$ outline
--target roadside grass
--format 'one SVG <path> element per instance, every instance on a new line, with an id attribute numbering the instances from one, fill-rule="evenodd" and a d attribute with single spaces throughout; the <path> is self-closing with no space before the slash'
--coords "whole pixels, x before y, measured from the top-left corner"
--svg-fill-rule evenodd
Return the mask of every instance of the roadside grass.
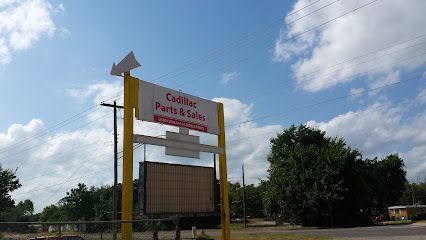
<path id="1" fill-rule="evenodd" d="M 378 223 L 378 225 L 382 226 L 393 225 L 400 225 L 411 224 L 414 222 L 411 220 L 400 220 L 396 221 L 386 221 Z"/>
<path id="2" fill-rule="evenodd" d="M 235 240 L 329 240 L 332 239 L 327 237 L 313 236 L 306 235 L 288 234 L 275 234 L 255 233 L 249 233 L 245 234 L 241 233 L 243 234 L 232 234 L 232 239 Z"/>
<path id="3" fill-rule="evenodd" d="M 257 218 L 252 218 L 254 219 L 250 219 L 247 223 L 247 228 L 256 228 L 271 227 L 275 227 L 283 229 L 283 228 L 288 229 L 292 229 L 297 227 L 287 223 L 280 225 L 276 225 L 275 221 L 267 221 L 263 219 Z M 242 222 L 231 222 L 230 226 L 235 229 L 244 228 L 244 223 Z"/>
<path id="4" fill-rule="evenodd" d="M 260 227 L 276 227 L 291 226 L 289 225 L 279 225 L 265 224 L 251 223 L 247 223 L 247 227 L 249 228 Z M 230 224 L 231 228 L 244 228 L 244 223 L 232 223 Z"/>

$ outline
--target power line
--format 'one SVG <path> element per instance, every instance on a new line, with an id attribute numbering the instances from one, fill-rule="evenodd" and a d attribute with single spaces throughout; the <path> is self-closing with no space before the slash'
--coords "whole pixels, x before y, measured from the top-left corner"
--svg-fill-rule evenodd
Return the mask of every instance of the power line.
<path id="1" fill-rule="evenodd" d="M 47 201 L 47 200 L 51 198 L 58 193 L 58 191 L 62 188 L 64 184 L 70 182 L 87 177 L 95 174 L 100 171 L 104 171 L 104 169 L 103 168 L 93 172 L 90 174 L 79 177 L 72 179 L 71 179 L 81 168 L 84 164 L 83 165 L 79 165 L 79 168 L 76 169 L 67 179 L 67 180 L 60 183 L 55 184 L 46 186 L 44 187 L 29 191 L 22 193 L 15 194 L 15 195 L 19 195 L 26 194 L 34 192 L 39 191 L 53 187 L 59 186 L 57 190 L 55 190 L 53 194 L 52 194 L 41 203 L 43 203 Z M 99 157 L 110 153 L 108 152 L 95 157 Z"/>
<path id="2" fill-rule="evenodd" d="M 78 179 L 83 178 L 81 177 L 71 179 L 81 168 L 87 164 L 87 160 L 98 158 L 102 156 L 104 156 L 108 154 L 111 154 L 111 152 L 108 152 L 92 157 L 88 159 L 86 159 L 86 164 L 79 165 L 77 166 L 78 168 L 71 174 L 70 175 L 67 180 L 60 183 L 55 184 L 46 186 L 29 191 L 15 194 L 13 195 L 21 195 L 38 191 L 46 189 L 60 185 L 62 185 L 68 182 Z M 103 171 L 103 168 L 99 170 L 97 170 L 91 174 L 83 176 L 84 177 L 90 176 L 100 171 Z M 143 145 L 144 144 L 136 144 L 133 149 L 137 149 Z M 121 157 L 123 156 L 119 157 L 117 158 L 119 159 L 123 158 Z M 119 163 L 118 166 L 121 166 Z M 105 160 L 106 161 L 110 159 Z"/>
<path id="3" fill-rule="evenodd" d="M 391 52 L 369 59 L 368 60 L 357 63 L 354 64 L 344 68 L 345 69 L 349 69 L 356 66 L 371 62 L 381 58 L 384 57 L 398 53 L 404 50 L 410 49 L 416 47 L 424 45 L 426 42 L 421 42 L 416 44 L 408 46 L 405 47 L 392 52 Z M 333 75 L 333 73 L 336 73 L 342 69 L 337 69 L 337 70 L 330 72 L 328 72 L 329 74 L 323 78 L 322 79 L 326 78 Z M 315 77 L 314 77 L 310 80 L 315 79 Z M 306 80 L 306 79 L 307 78 L 303 79 Z"/>
<path id="4" fill-rule="evenodd" d="M 98 106 L 93 106 L 89 108 L 62 121 L 50 127 L 24 139 L 20 141 L 1 149 L 0 153 L 11 150 L 15 149 L 18 145 L 26 143 L 32 140 L 32 139 L 40 137 L 45 135 L 51 130 L 55 130 L 68 124 L 87 115 L 91 113 L 90 111 L 89 113 L 82 115 L 82 114 L 87 112 Z"/>
<path id="5" fill-rule="evenodd" d="M 98 110 L 95 109 L 99 107 L 98 103 L 76 114 L 72 115 L 72 116 L 61 121 L 49 127 L 48 128 L 28 137 L 25 138 L 13 144 L 3 148 L 0 151 L 0 153 L 15 149 L 17 145 L 21 145 L 32 141 L 33 139 L 41 137 L 46 135 L 50 132 L 48 131 L 56 130 L 72 123 L 79 119 L 88 115 Z M 122 97 L 114 97 L 109 99 L 114 99 L 118 100 Z"/>
<path id="6" fill-rule="evenodd" d="M 227 140 L 227 144 L 231 145 L 231 144 L 242 141 L 243 140 L 260 137 L 263 136 L 268 135 L 272 133 L 276 133 L 278 131 L 268 131 L 270 132 L 261 133 L 263 134 L 254 135 L 246 137 L 239 138 L 228 141 Z M 416 97 L 412 98 L 404 98 L 397 102 L 401 102 L 405 101 L 410 100 L 412 101 L 415 100 L 419 97 L 426 96 L 426 93 L 418 95 Z M 374 110 L 381 108 L 386 107 L 390 105 L 389 103 L 382 103 L 384 104 L 379 104 L 375 106 L 372 108 L 370 109 L 376 109 Z M 356 112 L 352 112 L 354 115 L 363 113 L 362 111 L 358 111 Z M 328 118 L 325 118 L 322 120 L 326 120 Z"/>
<path id="7" fill-rule="evenodd" d="M 370 5 L 379 0 L 375 0 L 367 3 L 349 11 L 336 17 L 329 20 L 325 22 L 310 29 L 298 34 L 288 38 L 288 39 L 285 40 L 288 41 L 296 38 L 302 35 L 321 27 L 326 25 L 332 22 L 349 14 L 359 10 L 360 9 Z M 420 37 L 424 36 L 424 34 L 412 39 L 409 40 L 413 40 Z M 362 55 L 354 58 L 351 60 L 362 57 Z M 188 82 L 185 82 L 183 85 L 187 84 Z M 345 62 L 349 61 L 350 60 L 345 60 Z M 342 63 L 338 63 L 337 65 L 341 64 Z M 189 81 L 189 82 L 193 82 L 194 81 Z M 367 55 L 369 54 L 365 54 L 363 55 Z M 312 13 L 313 12 L 309 13 L 312 14 Z"/>
<path id="8" fill-rule="evenodd" d="M 303 78 L 309 75 L 311 75 L 320 71 L 323 71 L 327 69 L 332 68 L 351 61 L 380 52 L 385 50 L 390 49 L 396 46 L 413 41 L 422 38 L 426 37 L 426 33 L 423 33 L 412 38 L 394 43 L 383 48 L 381 48 L 355 56 L 356 57 L 349 58 L 333 64 L 328 66 L 324 66 L 308 73 L 301 76 Z"/>
<path id="9" fill-rule="evenodd" d="M 35 148 L 43 145 L 52 140 L 46 140 L 48 141 L 44 141 L 36 145 L 34 145 L 30 147 L 14 153 L 8 155 L 1 158 L 0 157 L 0 161 L 10 157 L 18 155 L 28 151 Z M 88 122 L 77 127 L 70 131 L 74 131 L 81 128 L 93 123 L 101 119 L 107 115 L 108 114 L 105 114 L 100 117 Z"/>
<path id="10" fill-rule="evenodd" d="M 350 58 L 334 64 L 330 66 L 326 66 L 304 75 L 305 76 L 310 75 L 313 73 L 343 64 L 372 54 L 400 45 L 404 43 L 410 42 L 417 39 L 424 38 L 426 34 L 422 34 L 412 38 L 402 41 L 397 42 L 382 48 L 372 51 Z M 352 67 L 358 65 L 366 63 L 382 57 L 383 57 L 411 48 L 424 44 L 423 42 L 402 48 L 392 52 L 381 55 L 363 62 L 352 65 Z M 408 58 L 387 65 L 381 66 L 378 68 L 389 66 L 399 63 L 403 61 L 409 60 L 412 58 Z M 266 96 L 274 91 L 269 91 L 269 92 L 261 94 L 257 96 L 253 97 L 254 98 Z M 176 87 L 180 87 L 184 85 L 199 80 L 195 79 L 176 86 Z M 257 89 L 253 91 L 256 95 L 260 91 L 267 90 L 268 88 L 262 89 Z M 349 68 L 347 66 L 346 68 L 340 69 L 340 71 L 344 70 Z M 370 70 L 363 73 L 366 73 L 375 69 Z M 412 57 L 414 58 L 418 57 L 419 55 Z M 243 95 L 247 97 L 247 93 Z M 361 73 L 356 74 L 361 76 Z M 278 90 L 275 87 L 274 90 Z M 230 105 L 226 106 L 229 108 Z M 356 75 L 352 75 L 352 77 L 354 76 Z"/>
<path id="11" fill-rule="evenodd" d="M 23 179 L 22 183 L 28 182 L 35 179 L 47 176 L 54 175 L 54 173 L 57 173 L 61 171 L 52 171 L 50 172 L 44 173 L 40 175 L 35 176 L 27 179 Z M 73 167 L 73 164 L 72 164 L 64 166 L 62 164 L 61 167 L 68 168 Z M 101 156 L 96 156 L 88 159 L 94 159 Z M 107 145 L 105 143 L 102 145 L 111 146 L 111 144 Z M 87 149 L 88 151 L 92 149 Z M 64 161 L 62 162 L 65 162 L 65 159 L 63 159 Z M 73 152 L 71 153 L 75 153 L 77 152 Z M 76 156 L 74 157 L 78 157 L 80 156 Z M 106 142 L 108 143 L 112 142 L 110 141 L 111 142 Z M 83 145 L 81 146 L 86 146 L 84 145 Z"/>
<path id="12" fill-rule="evenodd" d="M 82 178 L 93 175 L 100 171 L 104 171 L 104 168 L 91 172 L 91 174 L 86 175 L 78 177 L 73 179 L 69 178 L 65 181 L 58 183 L 50 185 L 45 186 L 40 188 L 38 188 L 25 192 L 23 192 L 15 194 L 13 195 L 16 196 L 31 193 L 39 191 L 53 187 L 57 186 L 62 185 L 69 182 Z M 71 175 L 71 177 L 73 176 L 75 175 Z"/>
<path id="13" fill-rule="evenodd" d="M 210 75 L 219 71 L 226 69 L 230 67 L 241 63 L 248 60 L 248 58 L 244 58 L 246 59 L 241 59 L 236 61 L 229 64 L 224 65 L 218 69 L 215 70 L 202 75 L 197 78 L 181 83 L 175 86 L 174 88 L 178 88 L 193 82 L 197 81 Z"/>
<path id="14" fill-rule="evenodd" d="M 299 107 L 291 109 L 290 111 L 294 111 L 309 108 L 327 103 L 340 100 L 357 95 L 359 95 L 368 92 L 376 91 L 376 90 L 388 87 L 393 86 L 411 81 L 419 79 L 422 79 L 422 74 L 413 77 L 398 81 L 393 83 L 381 85 L 381 86 L 369 89 L 367 89 L 361 92 L 346 95 L 332 98 L 328 99 L 318 102 Z M 259 120 L 263 120 L 269 118 L 280 116 L 285 114 L 288 112 L 281 112 L 277 113 L 260 116 L 256 118 L 249 120 L 236 123 L 225 126 L 228 127 L 235 126 L 255 121 Z"/>
<path id="15" fill-rule="evenodd" d="M 357 76 L 361 76 L 366 74 L 370 72 L 373 72 L 379 69 L 385 68 L 391 66 L 404 62 L 412 60 L 414 60 L 425 55 L 426 55 L 426 52 L 424 52 L 419 54 L 405 58 L 398 60 L 400 61 L 392 62 L 387 64 L 372 68 L 362 72 L 357 72 L 351 75 L 336 80 L 336 79 L 328 77 L 320 78 L 320 80 L 329 79 L 333 81 L 327 81 L 319 82 L 311 87 L 315 88 L 315 87 L 323 85 L 324 83 L 335 82 L 342 82 L 343 80 L 350 79 Z M 252 99 L 270 95 L 272 93 L 279 90 L 284 87 L 288 87 L 288 84 L 287 84 L 283 86 L 278 86 L 273 87 L 273 89 L 265 93 L 254 95 L 251 98 L 250 95 L 246 95 L 250 97 L 245 99 Z M 349 66 L 351 67 L 347 68 L 340 69 L 340 71 L 348 69 L 349 69 L 354 66 Z M 228 110 L 231 106 L 238 104 L 236 103 L 227 106 Z M 265 88 L 261 90 L 264 90 L 269 88 Z M 368 62 L 367 60 L 366 62 L 362 62 L 364 63 Z"/>
<path id="16" fill-rule="evenodd" d="M 52 194 L 42 202 L 46 202 L 49 198 L 50 199 L 58 193 L 65 183 L 70 182 L 70 180 L 73 181 L 76 179 L 72 180 L 71 179 L 77 172 L 78 171 L 80 170 L 83 165 L 80 165 L 79 168 L 70 175 L 65 182 L 62 182 L 53 194 Z M 109 154 L 111 153 L 107 153 L 103 155 Z M 99 171 L 94 171 L 96 172 L 100 171 L 98 170 Z M 87 176 L 88 175 L 84 176 L 87 177 Z M 94 174 L 89 174 L 92 175 Z M 102 168 L 101 170 L 103 170 Z"/>
<path id="17" fill-rule="evenodd" d="M 205 58 L 201 58 L 200 61 L 196 61 L 195 63 L 200 62 L 200 63 L 191 68 L 185 69 L 184 70 L 173 75 L 162 81 L 157 82 L 157 83 L 167 81 L 165 80 L 173 78 L 190 71 L 195 68 L 203 65 L 213 61 L 224 55 L 231 53 L 231 52 L 242 48 L 253 42 L 256 38 L 252 38 L 254 39 L 249 39 L 248 42 L 244 43 L 239 43 L 232 49 L 230 51 L 224 52 L 218 55 L 212 54 L 212 58 L 206 58 L 206 60 L 202 61 Z M 318 11 L 313 11 L 291 22 L 291 24 L 302 19 L 307 16 L 311 15 Z M 338 1 L 334 1 L 324 6 L 319 9 L 320 10 L 333 4 L 337 2 Z M 273 32 L 266 32 L 262 37 L 268 36 L 268 35 L 272 33 Z M 261 39 L 262 38 L 257 38 L 259 39 Z M 221 51 L 217 52 L 220 53 Z"/>
<path id="18" fill-rule="evenodd" d="M 285 41 L 293 40 L 305 34 L 310 32 L 327 25 L 337 20 L 357 11 L 374 3 L 380 0 L 375 0 L 370 2 L 369 2 L 358 7 L 338 16 L 320 24 L 314 27 L 300 33 L 299 33 L 287 38 Z M 230 52 L 225 52 L 225 53 L 214 58 L 205 61 L 203 64 L 210 62 L 223 55 Z M 172 78 L 180 75 L 184 73 L 189 71 L 188 69 L 184 71 L 174 75 L 174 76 L 168 78 Z M 237 46 L 238 47 L 233 50 L 235 50 L 240 48 L 244 46 Z M 310 15 L 314 12 L 312 12 L 306 15 Z M 302 17 L 298 19 L 302 19 L 304 17 Z M 335 2 L 331 2 L 333 3 L 337 2 L 336 0 Z M 295 21 L 291 22 L 294 23 L 294 22 Z"/>
<path id="19" fill-rule="evenodd" d="M 51 155 L 48 157 L 62 158 L 66 158 L 64 157 L 77 153 L 75 152 L 79 152 L 75 150 L 85 147 L 101 145 L 105 145 L 108 143 L 112 143 L 112 141 L 105 141 L 103 142 L 95 142 L 87 144 L 81 144 L 71 148 L 66 151 L 62 152 L 58 152 Z M 33 166 L 35 164 L 40 164 L 40 160 L 39 159 L 35 159 L 30 161 L 25 162 L 25 164 L 23 167 L 26 168 Z M 21 167 L 18 169 L 22 169 L 22 166 Z"/>
<path id="20" fill-rule="evenodd" d="M 207 58 L 214 56 L 219 53 L 222 52 L 228 48 L 234 46 L 234 45 L 238 46 L 242 42 L 247 39 L 249 39 L 263 31 L 267 30 L 277 23 L 281 23 L 282 19 L 282 17 L 281 17 L 268 24 L 258 29 L 251 33 L 247 34 L 235 41 L 233 41 L 220 48 L 217 49 L 199 58 L 197 58 L 186 63 L 182 66 L 175 69 L 159 76 L 151 80 L 155 82 L 168 76 L 179 71 L 187 68 Z M 317 1 L 312 2 L 303 7 L 288 14 L 289 16 L 294 14 L 307 8 L 319 2 L 321 0 L 317 0 Z"/>

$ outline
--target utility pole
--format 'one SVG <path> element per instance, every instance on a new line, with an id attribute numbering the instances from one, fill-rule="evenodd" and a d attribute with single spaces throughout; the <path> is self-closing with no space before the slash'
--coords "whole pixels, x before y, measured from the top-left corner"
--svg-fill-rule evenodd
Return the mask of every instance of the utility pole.
<path id="1" fill-rule="evenodd" d="M 416 203 L 414 189 L 414 184 L 416 183 L 412 183 L 411 185 L 412 195 L 412 205 L 414 206 Z"/>
<path id="2" fill-rule="evenodd" d="M 143 159 L 145 163 L 146 159 L 146 145 L 144 142 L 143 146 L 144 148 L 143 147 L 144 153 L 144 158 Z"/>
<path id="3" fill-rule="evenodd" d="M 220 212 L 219 206 L 220 198 L 219 193 L 218 195 L 219 190 L 218 188 L 219 186 L 217 180 L 217 172 L 216 174 L 217 168 L 216 159 L 216 155 L 214 152 L 213 157 L 214 174 L 213 178 L 214 182 L 213 180 L 214 188 L 214 200 L 215 210 L 216 212 Z"/>
<path id="4" fill-rule="evenodd" d="M 112 217 L 113 225 L 113 240 L 117 240 L 117 231 L 116 227 L 117 215 L 118 198 L 117 179 L 117 173 L 118 169 L 117 165 L 118 159 L 118 146 L 117 121 L 117 108 L 123 108 L 123 106 L 117 106 L 116 101 L 114 101 L 113 104 L 107 104 L 103 102 L 102 101 L 101 106 L 113 107 L 114 109 L 114 177 L 113 198 L 113 212 Z"/>
<path id="5" fill-rule="evenodd" d="M 242 174 L 243 190 L 243 206 L 244 222 L 244 228 L 247 228 L 246 210 L 245 191 L 245 184 L 244 163 L 242 165 Z"/>

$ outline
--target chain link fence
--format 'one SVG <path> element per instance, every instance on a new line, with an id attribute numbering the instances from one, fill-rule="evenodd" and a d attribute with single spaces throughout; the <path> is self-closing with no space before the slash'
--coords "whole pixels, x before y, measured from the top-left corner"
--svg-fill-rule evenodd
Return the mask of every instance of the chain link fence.
<path id="1" fill-rule="evenodd" d="M 61 222 L 0 222 L 0 239 L 3 240 L 74 240 L 90 240 L 94 239 L 109 240 L 121 240 L 120 231 L 122 224 L 132 224 L 133 228 L 133 239 L 152 239 L 156 240 L 165 239 L 183 239 L 180 235 L 180 227 L 178 219 L 143 219 L 145 220 L 121 221 L 95 221 Z"/>

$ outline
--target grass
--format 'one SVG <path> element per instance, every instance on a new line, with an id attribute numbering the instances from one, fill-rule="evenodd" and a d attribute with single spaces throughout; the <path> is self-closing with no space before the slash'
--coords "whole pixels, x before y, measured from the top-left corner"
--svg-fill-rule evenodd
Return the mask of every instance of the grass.
<path id="1" fill-rule="evenodd" d="M 264 224 L 248 223 L 247 222 L 247 227 L 251 228 L 256 227 L 275 227 L 278 225 Z M 230 224 L 231 228 L 244 228 L 244 223 L 232 223 Z"/>
<path id="2" fill-rule="evenodd" d="M 313 236 L 304 235 L 290 234 L 267 234 L 263 233 L 261 234 L 255 233 L 251 233 L 249 234 L 232 234 L 232 239 L 235 240 L 327 240 L 332 239 L 327 237 Z"/>
<path id="3" fill-rule="evenodd" d="M 387 221 L 379 223 L 378 225 L 384 225 L 382 226 L 393 225 L 401 225 L 410 224 L 414 222 L 411 220 L 399 220 L 397 221 Z"/>
<path id="4" fill-rule="evenodd" d="M 289 224 L 280 225 L 276 225 L 275 222 L 276 221 L 265 221 L 264 219 L 256 218 L 252 218 L 254 219 L 250 219 L 247 223 L 247 227 L 249 228 L 264 227 L 278 227 L 283 228 L 283 227 L 287 228 L 291 228 Z M 244 228 L 244 223 L 242 222 L 231 222 L 230 226 L 235 229 Z"/>

